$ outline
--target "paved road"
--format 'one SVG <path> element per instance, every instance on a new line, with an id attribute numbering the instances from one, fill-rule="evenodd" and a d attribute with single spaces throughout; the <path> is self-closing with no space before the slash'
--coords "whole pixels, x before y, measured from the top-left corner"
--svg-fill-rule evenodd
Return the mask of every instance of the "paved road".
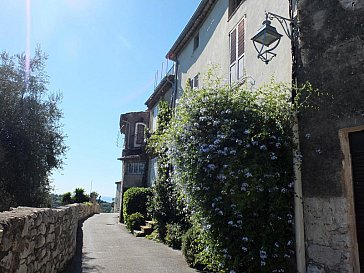
<path id="1" fill-rule="evenodd" d="M 174 250 L 162 244 L 154 242 L 144 238 L 137 238 L 130 234 L 123 225 L 117 223 L 117 214 L 100 214 L 87 219 L 83 224 L 82 231 L 78 244 L 78 248 L 76 256 L 71 264 L 64 273 L 163 273 L 187 273 L 198 272 L 188 267 L 180 251 Z"/>

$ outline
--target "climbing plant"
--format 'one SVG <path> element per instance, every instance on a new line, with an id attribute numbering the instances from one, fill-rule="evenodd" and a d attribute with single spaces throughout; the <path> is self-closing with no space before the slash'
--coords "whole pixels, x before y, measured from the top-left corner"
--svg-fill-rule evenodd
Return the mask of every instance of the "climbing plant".
<path id="1" fill-rule="evenodd" d="M 158 226 L 159 239 L 165 241 L 168 230 L 169 224 L 180 225 L 176 228 L 187 229 L 188 223 L 183 203 L 183 199 L 170 176 L 172 168 L 168 155 L 169 149 L 165 142 L 166 136 L 173 114 L 172 110 L 165 100 L 161 100 L 158 105 L 159 110 L 156 131 L 150 134 L 147 140 L 147 152 L 153 157 L 157 157 L 158 172 L 156 181 L 153 187 L 153 195 L 150 201 L 151 212 L 155 220 L 157 220 Z"/>
<path id="2" fill-rule="evenodd" d="M 192 221 L 195 227 L 202 227 L 201 235 L 196 236 L 201 251 L 196 254 L 196 263 L 203 264 L 209 270 L 216 272 L 291 272 L 294 259 L 294 208 L 293 141 L 292 130 L 294 113 L 302 107 L 298 99 L 304 90 L 309 93 L 313 90 L 310 85 L 299 88 L 273 82 L 253 91 L 245 86 L 223 86 L 212 83 L 197 91 L 187 88 L 177 107 L 175 115 L 172 119 L 163 139 L 163 146 L 168 148 L 169 161 L 174 167 L 172 178 L 173 183 L 182 190 L 189 208 L 193 213 Z M 292 88 L 296 96 L 296 104 L 291 103 Z"/>

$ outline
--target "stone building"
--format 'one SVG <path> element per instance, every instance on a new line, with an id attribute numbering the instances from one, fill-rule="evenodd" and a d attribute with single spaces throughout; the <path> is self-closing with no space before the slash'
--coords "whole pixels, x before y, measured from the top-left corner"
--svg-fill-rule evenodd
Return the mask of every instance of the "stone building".
<path id="1" fill-rule="evenodd" d="M 122 196 L 125 191 L 126 190 L 131 187 L 145 187 L 147 184 L 147 173 L 148 159 L 145 152 L 145 131 L 149 126 L 149 112 L 145 111 L 140 112 L 133 112 L 122 114 L 120 117 L 120 131 L 124 136 L 124 147 L 122 151 L 122 155 L 119 159 L 122 163 L 122 175 L 119 192 L 120 194 L 120 220 L 122 220 Z"/>
<path id="2" fill-rule="evenodd" d="M 364 272 L 364 125 L 364 1 L 356 0 L 349 1 L 341 0 L 323 0 L 321 1 L 298 1 L 298 18 L 299 36 L 297 56 L 297 74 L 298 83 L 309 82 L 321 91 L 328 94 L 310 102 L 320 108 L 316 110 L 307 109 L 299 115 L 300 146 L 303 157 L 302 175 L 307 272 L 343 273 L 350 272 Z"/>

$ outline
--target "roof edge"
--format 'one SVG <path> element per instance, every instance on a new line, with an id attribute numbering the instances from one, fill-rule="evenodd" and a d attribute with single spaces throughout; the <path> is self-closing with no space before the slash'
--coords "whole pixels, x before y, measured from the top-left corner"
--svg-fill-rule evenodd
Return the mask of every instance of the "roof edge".
<path id="1" fill-rule="evenodd" d="M 176 61 L 178 53 L 183 49 L 186 43 L 191 37 L 194 32 L 205 20 L 207 16 L 210 12 L 213 6 L 216 4 L 217 0 L 202 0 L 198 6 L 194 13 L 181 33 L 171 48 L 166 55 L 166 58 L 173 61 Z"/>

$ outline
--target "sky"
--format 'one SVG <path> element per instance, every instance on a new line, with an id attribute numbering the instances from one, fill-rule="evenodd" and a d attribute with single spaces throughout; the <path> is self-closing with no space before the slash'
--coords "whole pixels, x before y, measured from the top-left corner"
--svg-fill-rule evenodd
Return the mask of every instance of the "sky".
<path id="1" fill-rule="evenodd" d="M 38 45 L 48 56 L 46 69 L 50 79 L 49 92 L 62 92 L 63 99 L 59 106 L 63 110 L 64 116 L 62 120 L 64 133 L 67 137 L 65 143 L 69 147 L 62 170 L 55 171 L 52 177 L 54 192 L 60 194 L 82 187 L 88 192 L 92 189 L 104 197 L 115 197 L 115 182 L 121 180 L 121 162 L 117 160 L 121 153 L 123 139 L 119 129 L 119 117 L 122 113 L 146 110 L 145 101 L 153 92 L 157 70 L 160 76 L 163 62 L 164 71 L 167 66 L 165 56 L 198 6 L 199 0 L 44 0 L 0 0 L 0 50 L 13 54 L 29 52 L 32 57 Z M 169 61 L 168 68 L 173 64 Z"/>

